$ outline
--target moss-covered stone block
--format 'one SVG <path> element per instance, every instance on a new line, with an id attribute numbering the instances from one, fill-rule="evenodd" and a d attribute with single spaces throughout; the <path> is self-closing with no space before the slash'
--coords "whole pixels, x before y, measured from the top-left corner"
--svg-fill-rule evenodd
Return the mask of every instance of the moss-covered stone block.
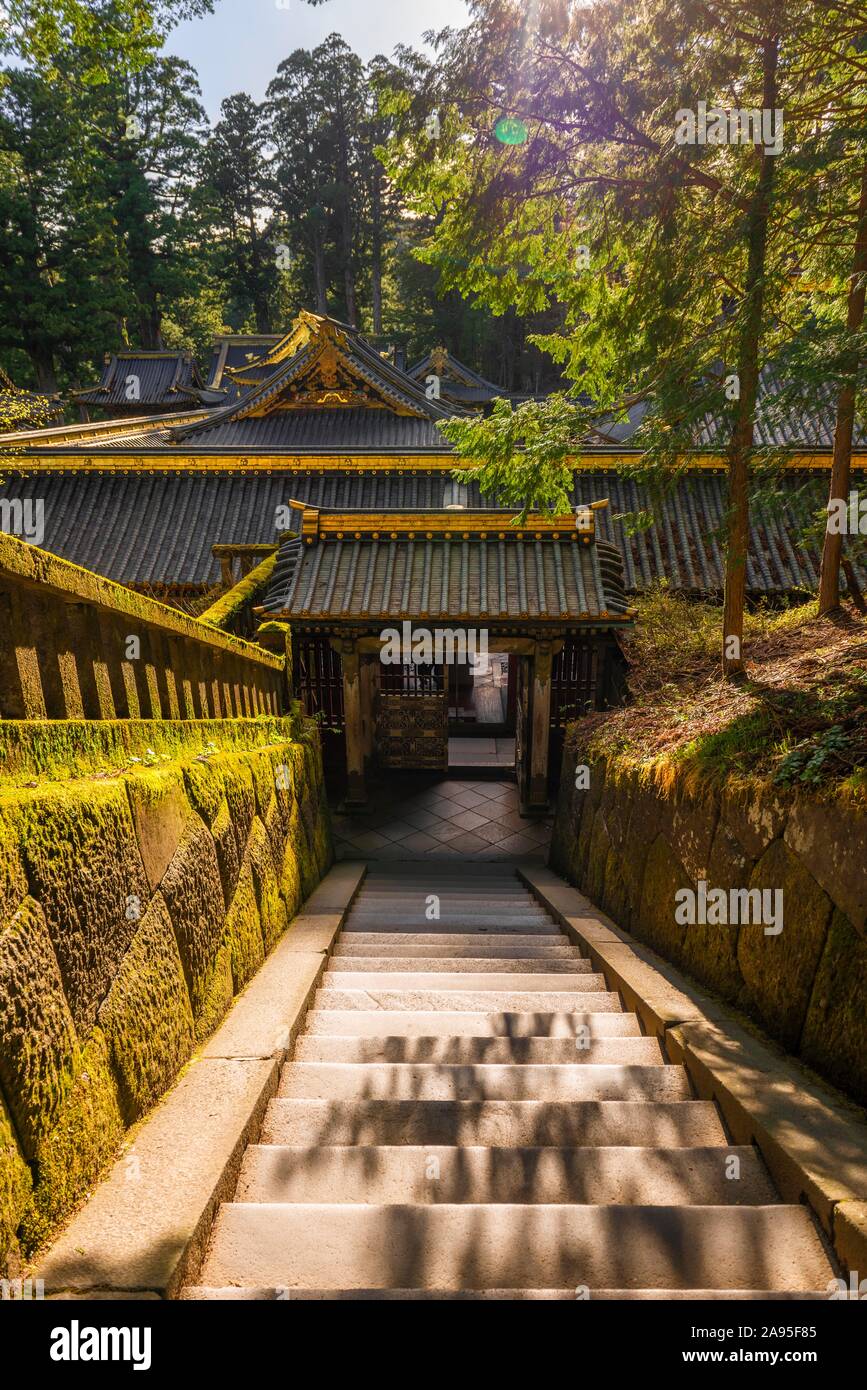
<path id="1" fill-rule="evenodd" d="M 235 895 L 227 916 L 225 938 L 230 947 L 232 980 L 235 993 L 239 992 L 264 962 L 264 943 L 251 866 L 248 858 L 242 866 Z"/>
<path id="2" fill-rule="evenodd" d="M 692 885 L 684 867 L 676 857 L 664 836 L 660 835 L 653 842 L 647 855 L 639 909 L 631 928 L 640 939 L 651 945 L 673 964 L 682 960 L 684 931 L 690 930 L 674 920 L 677 907 L 676 895 L 678 891 Z"/>
<path id="3" fill-rule="evenodd" d="M 798 797 L 795 802 L 786 826 L 784 840 L 833 901 L 861 934 L 867 936 L 867 814 L 853 807 L 843 809 L 838 805 Z M 841 824 L 845 822 L 846 831 L 841 834 Z"/>
<path id="4" fill-rule="evenodd" d="M 98 1016 L 117 1078 L 123 1116 L 127 1124 L 133 1123 L 165 1092 L 192 1051 L 195 1035 L 193 1017 L 179 952 L 168 911 L 159 892 L 153 898 Z"/>
<path id="5" fill-rule="evenodd" d="M 620 852 L 612 845 L 606 858 L 601 905 L 604 911 L 619 925 L 626 928 L 631 916 L 631 908 L 628 898 L 628 887 L 624 871 L 624 860 Z"/>
<path id="6" fill-rule="evenodd" d="M 293 844 L 290 842 L 286 844 L 280 876 L 280 890 L 289 920 L 296 914 L 303 900 L 303 894 L 298 854 Z"/>
<path id="7" fill-rule="evenodd" d="M 601 803 L 605 781 L 605 763 L 598 762 L 589 767 L 589 784 L 584 796 L 584 801 L 575 859 L 577 871 L 577 882 L 584 889 L 589 862 L 591 841 L 595 819 Z"/>
<path id="8" fill-rule="evenodd" d="M 223 939 L 203 979 L 200 1004 L 195 1017 L 195 1031 L 197 1042 L 202 1043 L 214 1032 L 231 1006 L 235 992 L 232 969 L 232 950 L 230 941 Z"/>
<path id="9" fill-rule="evenodd" d="M 229 905 L 235 892 L 242 856 L 239 850 L 235 828 L 232 822 L 228 801 L 224 799 L 219 812 L 211 827 L 211 831 L 214 841 L 225 903 Z"/>
<path id="10" fill-rule="evenodd" d="M 0 806 L 0 922 L 11 916 L 17 909 L 29 891 L 19 846 L 20 838 L 17 818 L 7 813 Z"/>
<path id="11" fill-rule="evenodd" d="M 863 1104 L 867 1102 L 867 943 L 840 910 L 834 910 L 814 983 L 801 1038 L 800 1055 L 809 1063 Z"/>
<path id="12" fill-rule="evenodd" d="M 323 877 L 330 867 L 333 861 L 333 837 L 330 813 L 327 801 L 323 800 L 319 803 L 315 826 L 313 850 L 318 876 Z"/>
<path id="13" fill-rule="evenodd" d="M 696 924 L 686 928 L 683 945 L 683 965 L 697 978 L 708 984 L 724 997 L 735 1003 L 739 1000 L 743 986 L 737 955 L 738 925 Z M 709 888 L 738 889 L 748 885 L 754 864 L 721 818 L 717 824 L 705 874 Z"/>
<path id="14" fill-rule="evenodd" d="M 221 759 L 225 795 L 229 810 L 230 822 L 234 832 L 239 858 L 243 859 L 256 809 L 256 802 L 252 775 L 243 755 L 231 755 Z"/>
<path id="15" fill-rule="evenodd" d="M 832 909 L 831 901 L 796 857 L 778 840 L 771 845 L 756 865 L 748 887 L 783 893 L 783 929 L 776 935 L 765 934 L 765 925 L 741 925 L 738 938 L 738 962 L 745 985 L 745 1003 L 750 1013 L 790 1050 L 797 1049 L 815 976 L 824 946 Z"/>
<path id="16" fill-rule="evenodd" d="M 686 870 L 691 880 L 696 882 L 707 875 L 707 868 L 719 815 L 719 803 L 716 796 L 708 792 L 693 794 L 681 788 L 674 800 L 670 841 L 673 851 Z"/>
<path id="17" fill-rule="evenodd" d="M 721 815 L 733 835 L 754 860 L 758 860 L 775 840 L 782 836 L 791 807 L 791 797 L 774 788 L 760 785 L 746 787 L 724 788 L 721 798 Z"/>
<path id="18" fill-rule="evenodd" d="M 224 897 L 213 836 L 200 819 L 191 823 L 162 881 L 161 888 L 177 942 L 194 1016 L 198 1020 L 211 990 L 216 957 L 223 938 L 225 915 Z"/>
<path id="19" fill-rule="evenodd" d="M 126 779 L 127 792 L 140 853 L 151 889 L 155 890 L 159 885 L 194 813 L 187 798 L 183 770 L 176 766 L 166 769 L 138 771 Z"/>
<path id="20" fill-rule="evenodd" d="M 608 857 L 612 847 L 601 805 L 595 816 L 589 842 L 587 864 L 584 877 L 583 889 L 592 902 L 601 906 L 604 894 L 605 879 Z"/>
<path id="21" fill-rule="evenodd" d="M 63 990 L 59 968 L 41 907 L 32 899 L 26 898 L 14 915 L 0 926 L 0 1079 L 27 1157 L 34 1158 L 40 1139 L 51 1128 L 72 1087 L 78 1046 L 73 1020 Z"/>
<path id="22" fill-rule="evenodd" d="M 215 759 L 202 756 L 184 765 L 183 773 L 186 790 L 191 804 L 209 828 L 216 820 L 225 798 L 223 780 L 219 764 Z"/>
<path id="23" fill-rule="evenodd" d="M 287 930 L 288 922 L 286 907 L 280 892 L 280 884 L 269 838 L 261 820 L 255 818 L 251 829 L 248 852 L 266 954 Z"/>
<path id="24" fill-rule="evenodd" d="M 26 1250 L 31 1251 L 48 1237 L 56 1223 L 84 1196 L 116 1153 L 123 1137 L 124 1128 L 116 1084 L 110 1068 L 107 1044 L 99 1029 L 95 1029 L 83 1050 L 74 1085 L 51 1130 L 41 1139 L 36 1156 L 37 1181 L 22 1218 L 21 1241 Z"/>
<path id="25" fill-rule="evenodd" d="M 259 817 L 264 825 L 269 838 L 275 862 L 278 866 L 282 863 L 287 844 L 288 824 L 288 812 L 284 818 L 276 793 L 272 791 L 271 799 L 264 812 L 258 812 Z"/>
<path id="26" fill-rule="evenodd" d="M 0 1094 L 0 1277 L 6 1272 L 8 1260 L 18 1254 L 17 1231 L 30 1197 L 32 1186 L 31 1172 L 20 1149 L 8 1110 Z"/>
<path id="27" fill-rule="evenodd" d="M 44 789 L 21 803 L 22 851 L 32 892 L 42 907 L 59 966 L 66 997 L 79 1034 L 87 1034 L 134 935 L 140 918 L 131 913 L 130 903 L 143 904 L 150 895 L 124 784 L 94 781 Z"/>
<path id="28" fill-rule="evenodd" d="M 254 789 L 256 814 L 264 822 L 274 796 L 275 782 L 272 758 L 269 750 L 257 750 L 246 755 L 245 761 L 250 771 Z"/>

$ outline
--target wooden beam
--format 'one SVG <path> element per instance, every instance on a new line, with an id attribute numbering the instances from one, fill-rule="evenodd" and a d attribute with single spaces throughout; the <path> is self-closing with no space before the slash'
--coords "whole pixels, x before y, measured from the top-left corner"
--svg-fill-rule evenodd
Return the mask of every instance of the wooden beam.
<path id="1" fill-rule="evenodd" d="M 545 809 L 548 804 L 548 775 L 550 732 L 552 644 L 539 641 L 532 662 L 531 680 L 530 739 L 530 762 L 528 792 L 529 809 Z"/>
<path id="2" fill-rule="evenodd" d="M 348 806 L 363 806 L 368 802 L 365 778 L 365 739 L 363 697 L 363 683 L 361 677 L 361 660 L 356 643 L 351 640 L 340 639 L 333 644 L 341 657 L 343 682 L 347 785 L 345 801 Z"/>

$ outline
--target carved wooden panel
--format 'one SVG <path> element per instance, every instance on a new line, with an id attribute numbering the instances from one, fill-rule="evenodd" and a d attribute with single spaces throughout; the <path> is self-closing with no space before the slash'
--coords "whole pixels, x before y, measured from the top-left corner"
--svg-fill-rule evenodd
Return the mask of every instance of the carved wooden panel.
<path id="1" fill-rule="evenodd" d="M 381 766 L 408 769 L 445 769 L 448 762 L 447 701 L 444 693 L 430 696 L 379 695 L 376 739 L 378 758 Z"/>

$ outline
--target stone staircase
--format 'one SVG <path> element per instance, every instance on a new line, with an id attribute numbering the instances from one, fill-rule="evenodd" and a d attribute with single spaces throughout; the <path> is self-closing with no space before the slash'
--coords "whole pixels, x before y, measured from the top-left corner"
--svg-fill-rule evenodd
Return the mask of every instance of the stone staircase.
<path id="1" fill-rule="evenodd" d="M 686 1070 L 668 1063 L 657 1040 L 648 1037 L 506 864 L 373 864 L 354 904 L 256 1144 L 246 1150 L 235 1199 L 219 1211 L 198 1286 L 184 1291 L 184 1298 L 454 1298 L 769 1297 L 823 1291 L 834 1273 L 808 1209 L 782 1204 L 756 1149 L 729 1145 L 715 1104 L 693 1098 Z M 431 894 L 438 897 L 439 917 L 431 919 Z"/>

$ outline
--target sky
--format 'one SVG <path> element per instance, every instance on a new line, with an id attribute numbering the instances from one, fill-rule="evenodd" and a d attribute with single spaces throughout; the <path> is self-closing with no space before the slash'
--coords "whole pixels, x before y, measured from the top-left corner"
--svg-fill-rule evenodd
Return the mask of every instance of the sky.
<path id="1" fill-rule="evenodd" d="M 212 121 L 218 117 L 221 100 L 240 90 L 261 101 L 280 61 L 297 48 L 313 48 L 331 33 L 337 31 L 365 62 L 378 53 L 389 55 L 398 42 L 423 47 L 422 35 L 426 30 L 465 25 L 469 17 L 465 0 L 335 0 L 313 7 L 300 0 L 216 0 L 214 14 L 179 25 L 169 36 L 164 51 L 188 60 L 198 73 L 204 104 Z"/>

